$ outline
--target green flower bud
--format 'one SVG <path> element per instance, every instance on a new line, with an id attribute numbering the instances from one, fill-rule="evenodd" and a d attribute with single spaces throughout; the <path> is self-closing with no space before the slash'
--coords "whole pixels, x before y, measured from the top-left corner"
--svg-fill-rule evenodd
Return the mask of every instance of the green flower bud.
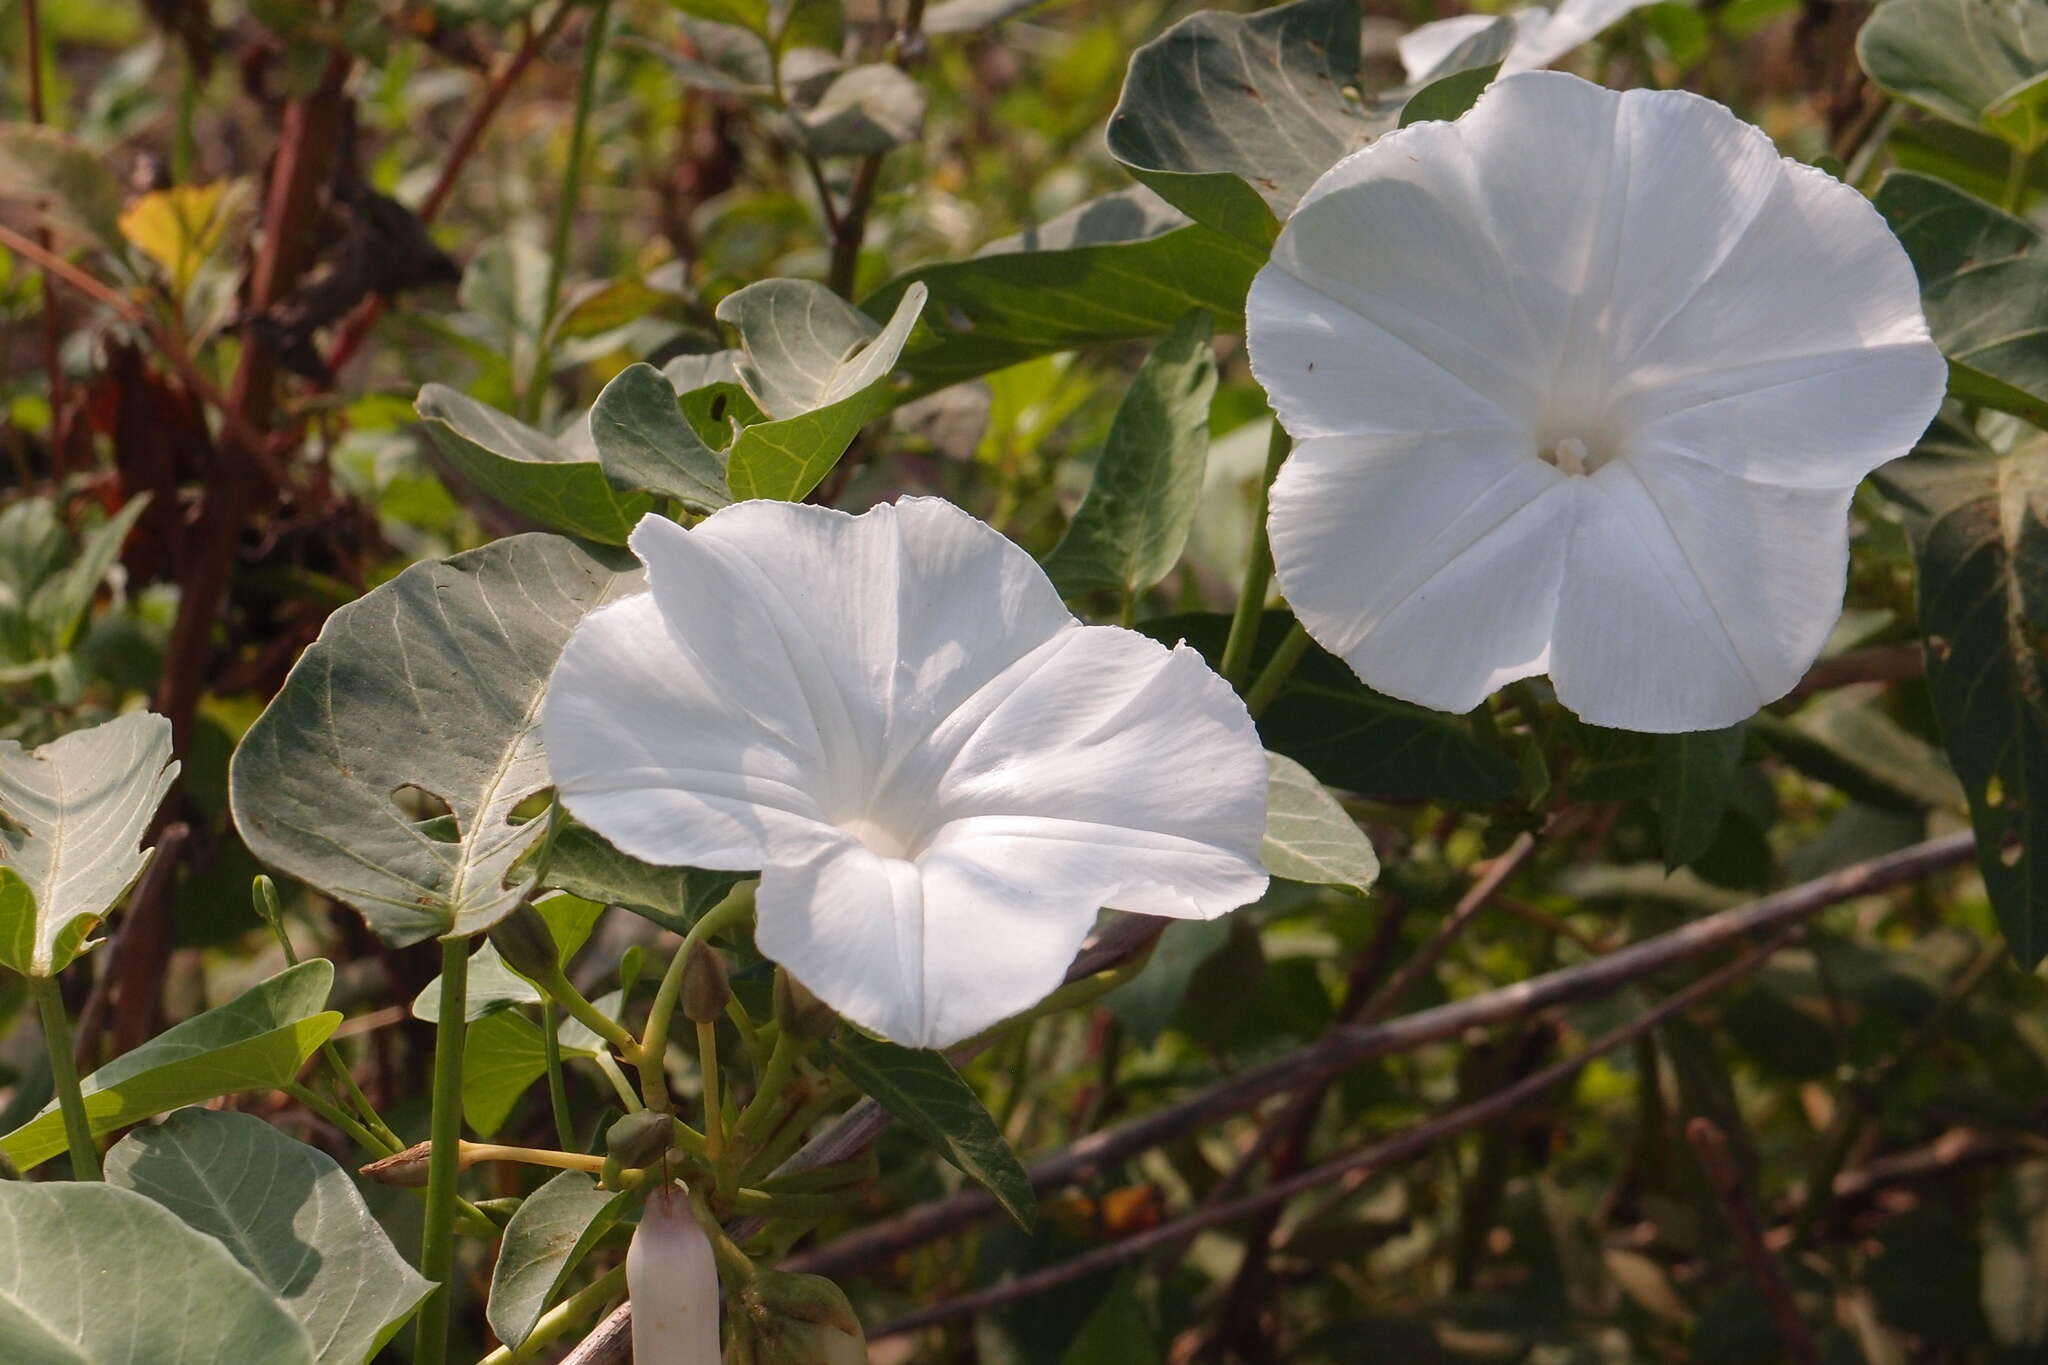
<path id="1" fill-rule="evenodd" d="M 282 918 L 281 902 L 272 879 L 266 875 L 258 874 L 252 881 L 252 903 L 257 914 L 273 932 L 281 932 Z"/>
<path id="2" fill-rule="evenodd" d="M 816 1041 L 831 1034 L 839 1022 L 837 1014 L 785 969 L 778 968 L 775 975 L 773 992 L 774 1018 L 785 1033 L 801 1041 Z"/>
<path id="3" fill-rule="evenodd" d="M 685 965 L 680 994 L 680 1010 L 686 1018 L 694 1023 L 713 1022 L 722 1015 L 732 994 L 723 957 L 707 944 L 699 943 L 691 951 L 691 955 Z"/>
<path id="4" fill-rule="evenodd" d="M 538 979 L 552 974 L 559 966 L 559 949 L 545 920 L 529 902 L 521 901 L 513 912 L 490 929 L 489 939 L 512 969 L 529 978 Z"/>
<path id="5" fill-rule="evenodd" d="M 625 1168 L 638 1168 L 653 1165 L 668 1151 L 674 1136 L 673 1119 L 665 1113 L 649 1109 L 621 1117 L 609 1127 L 606 1134 L 607 1156 Z"/>
<path id="6" fill-rule="evenodd" d="M 734 1295 L 733 1350 L 728 1359 L 755 1365 L 866 1365 L 868 1355 L 860 1322 L 842 1291 L 831 1281 L 819 1276 L 764 1270 Z"/>

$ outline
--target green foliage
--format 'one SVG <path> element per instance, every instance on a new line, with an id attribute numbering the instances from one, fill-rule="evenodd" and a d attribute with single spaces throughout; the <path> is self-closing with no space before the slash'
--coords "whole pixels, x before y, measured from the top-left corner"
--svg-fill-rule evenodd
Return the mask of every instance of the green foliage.
<path id="1" fill-rule="evenodd" d="M 2048 12 L 2036 5 L 1998 3 L 1994 0 L 1883 0 L 1858 36 L 1858 56 L 1872 79 L 1891 94 L 1966 127 L 1988 130 L 2029 153 L 2048 139 Z"/>
<path id="2" fill-rule="evenodd" d="M 1992 461 L 1904 461 L 1886 471 L 1912 515 L 1929 690 L 1948 754 L 1967 795 L 1985 881 L 2012 954 L 2029 969 L 2048 954 L 2048 888 L 2038 864 L 2048 844 L 2048 657 L 2041 648 L 2048 616 L 2048 456 L 2037 449 Z"/>
<path id="3" fill-rule="evenodd" d="M 157 1125 L 135 1130 L 108 1153 L 105 1172 L 109 1183 L 152 1199 L 194 1230 L 218 1241 L 304 1327 L 319 1365 L 363 1365 L 424 1299 L 431 1286 L 401 1258 L 346 1174 L 323 1152 L 294 1141 L 254 1116 L 186 1108 Z"/>
<path id="4" fill-rule="evenodd" d="M 549 534 L 511 537 L 448 560 L 422 563 L 334 614 L 235 754 L 231 780 L 237 823 L 257 856 L 354 907 L 383 938 L 396 945 L 488 928 L 532 889 L 533 871 L 519 866 L 541 841 L 546 821 L 514 822 L 520 806 L 549 785 L 536 721 L 548 674 L 577 619 L 593 608 L 638 589 L 638 563 Z M 425 825 L 432 812 L 409 812 L 397 803 L 406 790 L 441 801 L 456 823 L 451 837 Z"/>
<path id="5" fill-rule="evenodd" d="M 559 833 L 545 882 L 591 901 L 621 905 L 673 932 L 686 933 L 702 913 L 723 899 L 742 874 L 649 865 L 622 853 L 588 828 L 571 822 Z"/>
<path id="6" fill-rule="evenodd" d="M 1732 784 L 1743 755 L 1747 726 L 1740 725 L 1723 730 L 1660 736 L 1656 739 L 1657 801 L 1663 855 L 1668 869 L 1692 864 L 1711 847 L 1730 801 Z"/>
<path id="7" fill-rule="evenodd" d="M 68 735 L 29 752 L 13 741 L 0 741 L 0 803 L 13 825 L 0 833 L 0 964 L 27 975 L 53 977 L 88 946 L 86 938 L 141 873 L 148 859 L 137 847 L 179 768 L 171 758 L 171 726 L 162 716 L 138 712 Z"/>
<path id="8" fill-rule="evenodd" d="M 34 1184 L 0 1181 L 0 1350 L 12 1365 L 151 1365 L 157 1361 L 250 1359 L 284 1365 L 312 1365 L 316 1358 L 307 1331 L 225 1247 L 142 1194 L 104 1184 Z"/>
<path id="9" fill-rule="evenodd" d="M 832 1058 L 847 1077 L 922 1138 L 950 1163 L 982 1185 L 1018 1225 L 1028 1230 L 1036 1216 L 1037 1201 L 1028 1174 L 976 1094 L 940 1053 L 911 1049 L 843 1029 L 829 1043 Z"/>
<path id="10" fill-rule="evenodd" d="M 492 1276 L 487 1311 L 493 1333 L 515 1348 L 526 1340 L 546 1306 L 558 1296 L 565 1282 L 592 1247 L 620 1219 L 632 1197 L 629 1192 L 600 1190 L 591 1175 L 564 1170 L 524 1200 L 507 1225 Z"/>
<path id="11" fill-rule="evenodd" d="M 49 127 L 13 123 L 0 125 L 0 196 L 38 204 L 52 223 L 71 236 L 102 247 L 117 246 L 123 239 L 119 224 L 122 196 L 118 185 L 98 157 L 63 132 Z"/>
<path id="12" fill-rule="evenodd" d="M 552 528 L 606 544 L 623 545 L 632 528 L 652 504 L 649 498 L 616 490 L 599 458 L 581 458 L 564 443 L 443 385 L 430 383 L 420 391 L 416 407 L 439 449 L 458 473 L 489 497 Z"/>
<path id="13" fill-rule="evenodd" d="M 335 972 L 330 961 L 310 960 L 257 984 L 233 1000 L 179 1023 L 84 1078 L 81 1086 L 92 1131 L 99 1134 L 126 1127 L 157 1113 L 243 1091 L 281 1088 L 290 1083 L 313 1052 L 333 1033 L 342 1016 L 324 1009 Z M 63 1127 L 54 1102 L 27 1123 L 0 1138 L 0 1151 L 20 1169 L 28 1170 L 65 1150 Z"/>
<path id="14" fill-rule="evenodd" d="M 1951 394 L 1960 401 L 1981 403 L 2041 425 L 2048 424 L 2048 256 L 2041 253 L 2042 235 L 2033 227 L 1939 181 L 1899 171 L 1887 177 L 1876 201 L 1909 253 L 1919 275 L 1930 328 L 1951 364 Z"/>
<path id="15" fill-rule="evenodd" d="M 1377 879 L 1380 866 L 1368 840 L 1341 804 L 1300 764 L 1279 754 L 1267 753 L 1269 776 L 1267 825 L 1261 855 L 1269 873 L 1293 881 L 1339 887 L 1364 897 Z"/>
<path id="16" fill-rule="evenodd" d="M 1088 494 L 1044 564 L 1048 574 L 1065 597 L 1093 589 L 1113 589 L 1128 601 L 1162 581 L 1180 561 L 1201 492 L 1208 448 L 1209 411 L 1217 383 L 1207 314 L 1194 313 L 1180 323 L 1154 349 L 1123 398 L 1097 462 Z"/>
<path id="17" fill-rule="evenodd" d="M 708 513 L 731 503 L 722 460 L 683 418 L 676 391 L 661 372 L 643 363 L 625 368 L 600 394 L 590 413 L 591 434 L 604 475 L 621 487 L 673 499 L 691 512 Z"/>

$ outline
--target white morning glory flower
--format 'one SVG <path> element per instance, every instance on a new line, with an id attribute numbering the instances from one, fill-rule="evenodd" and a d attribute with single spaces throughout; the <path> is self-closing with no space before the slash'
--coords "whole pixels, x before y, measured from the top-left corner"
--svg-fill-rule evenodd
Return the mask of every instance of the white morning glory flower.
<path id="1" fill-rule="evenodd" d="M 1309 633 L 1379 691 L 1443 710 L 1466 711 L 1503 683 L 1547 671 L 1563 704 L 1596 724 L 1663 733 L 1728 727 L 1789 690 L 1814 658 L 1837 617 L 1846 579 L 1848 502 L 1865 473 L 1908 450 L 1937 411 L 1946 383 L 1906 254 L 1866 198 L 1820 171 L 1780 157 L 1764 134 L 1713 102 L 1683 92 L 1612 92 L 1564 74 L 1531 72 L 1496 82 L 1457 123 L 1416 123 L 1343 160 L 1309 190 L 1250 289 L 1247 311 L 1251 366 L 1297 445 L 1272 488 L 1269 528 L 1280 586 Z"/>
<path id="2" fill-rule="evenodd" d="M 756 944 L 850 1020 L 904 1044 L 945 1046 L 1031 1005 L 1055 988 L 1102 905 L 1171 917 L 1213 918 L 1261 895 L 1266 776 L 1263 750 L 1243 704 L 1197 655 L 1119 628 L 1081 625 L 1029 555 L 982 522 L 938 499 L 908 498 L 857 517 L 821 507 L 756 501 L 725 508 L 689 530 L 650 515 L 630 542 L 647 567 L 650 591 L 594 612 L 576 628 L 553 676 L 541 719 L 552 776 L 567 808 L 625 852 L 654 863 L 760 872 Z"/>
<path id="3" fill-rule="evenodd" d="M 1499 70 L 1503 76 L 1546 67 L 1651 0 L 1565 0 L 1554 9 L 1533 5 L 1505 15 L 1514 25 L 1513 42 Z M 1409 82 L 1422 81 L 1459 47 L 1503 16 L 1479 13 L 1462 15 L 1421 25 L 1399 38 L 1397 47 Z"/>

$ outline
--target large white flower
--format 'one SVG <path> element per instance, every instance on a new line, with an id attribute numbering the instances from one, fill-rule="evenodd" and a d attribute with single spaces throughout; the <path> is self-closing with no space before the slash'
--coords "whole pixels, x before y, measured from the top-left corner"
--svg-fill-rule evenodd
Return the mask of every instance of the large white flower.
<path id="1" fill-rule="evenodd" d="M 1838 614 L 1847 564 L 1847 504 L 1864 474 L 1909 449 L 1935 413 L 1945 388 L 1945 365 L 1929 338 L 1910 261 L 1871 205 L 1853 189 L 1778 154 L 1764 135 L 1712 102 L 1681 92 L 1612 92 L 1564 74 L 1535 72 L 1497 82 L 1457 123 L 1425 122 L 1388 135 L 1334 167 L 1305 195 L 1251 289 L 1247 310 L 1251 365 L 1297 445 L 1273 487 L 1269 526 L 1280 586 L 1309 633 L 1379 691 L 1445 710 L 1469 710 L 1502 683 L 1547 671 L 1563 704 L 1595 723 L 1660 733 L 1725 727 L 1787 692 L 1814 658 Z"/>
<path id="2" fill-rule="evenodd" d="M 1564 0 L 1553 10 L 1539 5 L 1519 9 L 1506 16 L 1515 25 L 1512 44 L 1499 72 L 1503 76 L 1547 66 L 1605 30 L 1627 14 L 1655 0 Z M 1422 81 L 1462 44 L 1494 24 L 1501 16 L 1476 12 L 1420 25 L 1400 38 L 1396 45 L 1409 81 Z"/>
<path id="3" fill-rule="evenodd" d="M 1034 1003 L 1056 986 L 1101 906 L 1175 917 L 1212 918 L 1259 896 L 1267 767 L 1246 708 L 1189 648 L 1168 649 L 1129 630 L 1079 624 L 1030 556 L 983 523 L 940 500 L 912 498 L 859 515 L 779 502 L 738 503 L 688 530 L 650 515 L 631 539 L 648 572 L 650 591 L 594 612 L 577 627 L 554 673 L 543 712 L 543 739 L 557 790 L 568 809 L 624 851 L 653 863 L 761 871 L 756 943 L 849 1019 L 905 1044 L 944 1046 Z"/>

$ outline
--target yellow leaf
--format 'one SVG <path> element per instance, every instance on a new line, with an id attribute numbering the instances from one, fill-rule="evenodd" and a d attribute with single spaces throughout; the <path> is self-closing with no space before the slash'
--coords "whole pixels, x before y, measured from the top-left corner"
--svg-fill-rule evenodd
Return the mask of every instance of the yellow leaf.
<path id="1" fill-rule="evenodd" d="M 182 298 L 206 260 L 221 246 L 224 236 L 243 199 L 238 182 L 218 181 L 209 184 L 177 186 L 141 195 L 121 215 L 118 223 L 125 238 L 166 272 L 174 296 Z"/>

